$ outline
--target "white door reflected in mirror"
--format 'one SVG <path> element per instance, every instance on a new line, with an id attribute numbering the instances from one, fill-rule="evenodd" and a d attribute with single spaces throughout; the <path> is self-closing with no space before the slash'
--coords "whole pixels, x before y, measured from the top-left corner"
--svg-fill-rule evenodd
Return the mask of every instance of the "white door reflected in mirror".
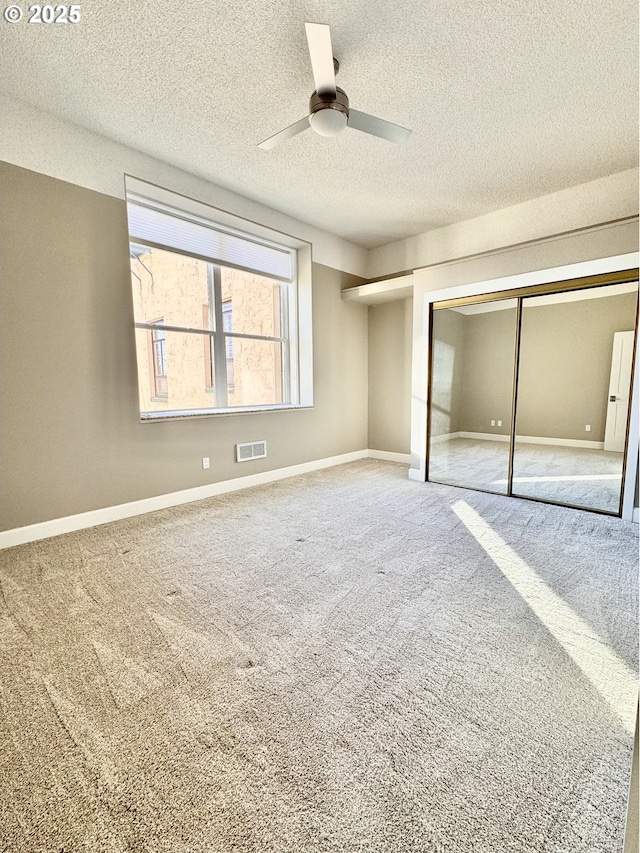
<path id="1" fill-rule="evenodd" d="M 629 331 L 614 333 L 614 337 L 605 433 L 604 442 L 604 450 L 609 451 L 623 452 L 625 444 L 630 392 L 634 342 L 634 331 Z"/>

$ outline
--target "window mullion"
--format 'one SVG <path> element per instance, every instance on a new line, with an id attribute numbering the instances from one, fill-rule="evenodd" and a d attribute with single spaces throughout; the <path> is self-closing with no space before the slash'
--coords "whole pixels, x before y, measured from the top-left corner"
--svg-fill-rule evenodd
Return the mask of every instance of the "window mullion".
<path id="1" fill-rule="evenodd" d="M 227 408 L 228 402 L 225 338 L 223 330 L 221 269 L 218 265 L 208 264 L 207 273 L 210 307 L 213 313 L 213 326 L 214 330 L 213 339 L 215 403 L 217 408 Z"/>

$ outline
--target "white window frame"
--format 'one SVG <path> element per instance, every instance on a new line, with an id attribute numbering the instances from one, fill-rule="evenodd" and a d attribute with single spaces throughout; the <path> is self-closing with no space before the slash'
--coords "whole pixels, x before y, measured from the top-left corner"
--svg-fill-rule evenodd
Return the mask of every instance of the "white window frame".
<path id="1" fill-rule="evenodd" d="M 207 417 L 254 412 L 308 408 L 313 406 L 313 377 L 311 245 L 307 242 L 187 197 L 156 186 L 127 175 L 125 179 L 125 197 L 129 201 L 141 200 L 173 212 L 182 219 L 191 219 L 211 224 L 212 228 L 229 232 L 256 242 L 286 250 L 291 253 L 291 281 L 273 278 L 279 282 L 282 301 L 281 314 L 282 324 L 283 358 L 287 368 L 283 373 L 283 403 L 234 407 L 227 406 L 159 411 L 140 411 L 140 417 L 144 423 L 196 417 Z M 163 329 L 190 334 L 210 334 L 214 347 L 224 348 L 225 335 L 220 321 L 219 331 L 185 328 L 162 324 Z M 145 239 L 144 235 L 130 233 L 129 238 L 131 244 L 174 252 L 179 251 L 174 247 Z M 182 252 L 190 256 L 196 257 L 215 267 L 235 265 L 199 255 Z M 243 337 L 270 340 L 269 336 L 232 333 L 230 337 Z M 149 324 L 134 319 L 135 328 L 148 328 Z M 214 310 L 223 311 L 221 305 Z"/>

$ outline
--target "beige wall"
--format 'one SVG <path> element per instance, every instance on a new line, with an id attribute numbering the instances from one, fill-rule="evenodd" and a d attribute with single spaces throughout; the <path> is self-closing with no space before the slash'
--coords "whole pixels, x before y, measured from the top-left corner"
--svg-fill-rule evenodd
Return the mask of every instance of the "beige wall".
<path id="1" fill-rule="evenodd" d="M 516 312 L 514 308 L 473 315 L 464 316 L 464 336 L 465 342 L 461 398 L 456 429 L 463 431 L 509 435 L 512 410 L 514 356 L 515 352 Z M 502 420 L 502 426 L 491 426 L 491 420 Z"/>
<path id="2" fill-rule="evenodd" d="M 614 332 L 634 330 L 637 296 L 633 292 L 614 296 L 533 307 L 533 300 L 524 302 L 522 319 L 518 403 L 517 433 L 526 436 L 542 436 L 565 439 L 603 441 L 604 437 Z M 585 432 L 585 424 L 591 424 L 591 432 Z"/>
<path id="3" fill-rule="evenodd" d="M 369 448 L 401 453 L 410 453 L 410 416 L 412 329 L 412 298 L 369 307 Z"/>
<path id="4" fill-rule="evenodd" d="M 533 300 L 526 301 L 522 319 L 517 431 L 519 435 L 603 442 L 606 420 L 607 398 L 614 332 L 632 330 L 635 324 L 636 294 L 628 293 L 609 297 L 535 306 Z M 432 435 L 460 431 L 509 435 L 511 418 L 516 308 L 483 313 L 465 315 L 448 308 L 435 312 L 434 333 L 436 345 L 448 347 L 454 362 L 451 401 L 447 404 L 446 373 L 452 369 L 446 358 L 439 366 L 434 364 L 434 413 Z M 447 408 L 452 412 L 450 430 L 445 429 L 444 413 Z M 491 427 L 491 420 L 502 420 L 502 427 Z M 591 424 L 591 432 L 585 432 L 585 424 Z"/>
<path id="5" fill-rule="evenodd" d="M 353 277 L 316 264 L 313 269 L 314 409 L 223 416 L 164 423 L 140 423 L 125 201 L 3 163 L 0 167 L 2 186 L 2 301 L 0 322 L 1 452 L 0 526 L 7 529 L 351 451 L 367 448 L 367 307 L 341 301 L 340 289 L 353 283 Z M 234 462 L 234 443 L 266 438 L 270 455 L 266 459 L 240 464 Z M 203 455 L 212 458 L 210 471 L 200 468 Z"/>

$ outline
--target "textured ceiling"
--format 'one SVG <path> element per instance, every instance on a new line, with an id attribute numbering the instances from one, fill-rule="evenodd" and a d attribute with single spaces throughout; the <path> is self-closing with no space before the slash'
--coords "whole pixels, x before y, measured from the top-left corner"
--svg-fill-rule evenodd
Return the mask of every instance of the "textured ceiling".
<path id="1" fill-rule="evenodd" d="M 163 0 L 82 0 L 82 21 L 75 25 L 0 24 L 3 58 L 2 91 L 366 247 L 377 246 L 633 167 L 638 162 L 637 67 L 637 0 L 366 0 L 319 2 L 292 0 L 231 0 L 167 2 Z M 346 90 L 353 107 L 413 129 L 409 143 L 399 146 L 349 129 L 329 140 L 306 131 L 269 153 L 256 148 L 258 142 L 305 115 L 313 86 L 304 27 L 305 20 L 331 24 L 334 53 L 342 65 L 337 83 Z"/>

